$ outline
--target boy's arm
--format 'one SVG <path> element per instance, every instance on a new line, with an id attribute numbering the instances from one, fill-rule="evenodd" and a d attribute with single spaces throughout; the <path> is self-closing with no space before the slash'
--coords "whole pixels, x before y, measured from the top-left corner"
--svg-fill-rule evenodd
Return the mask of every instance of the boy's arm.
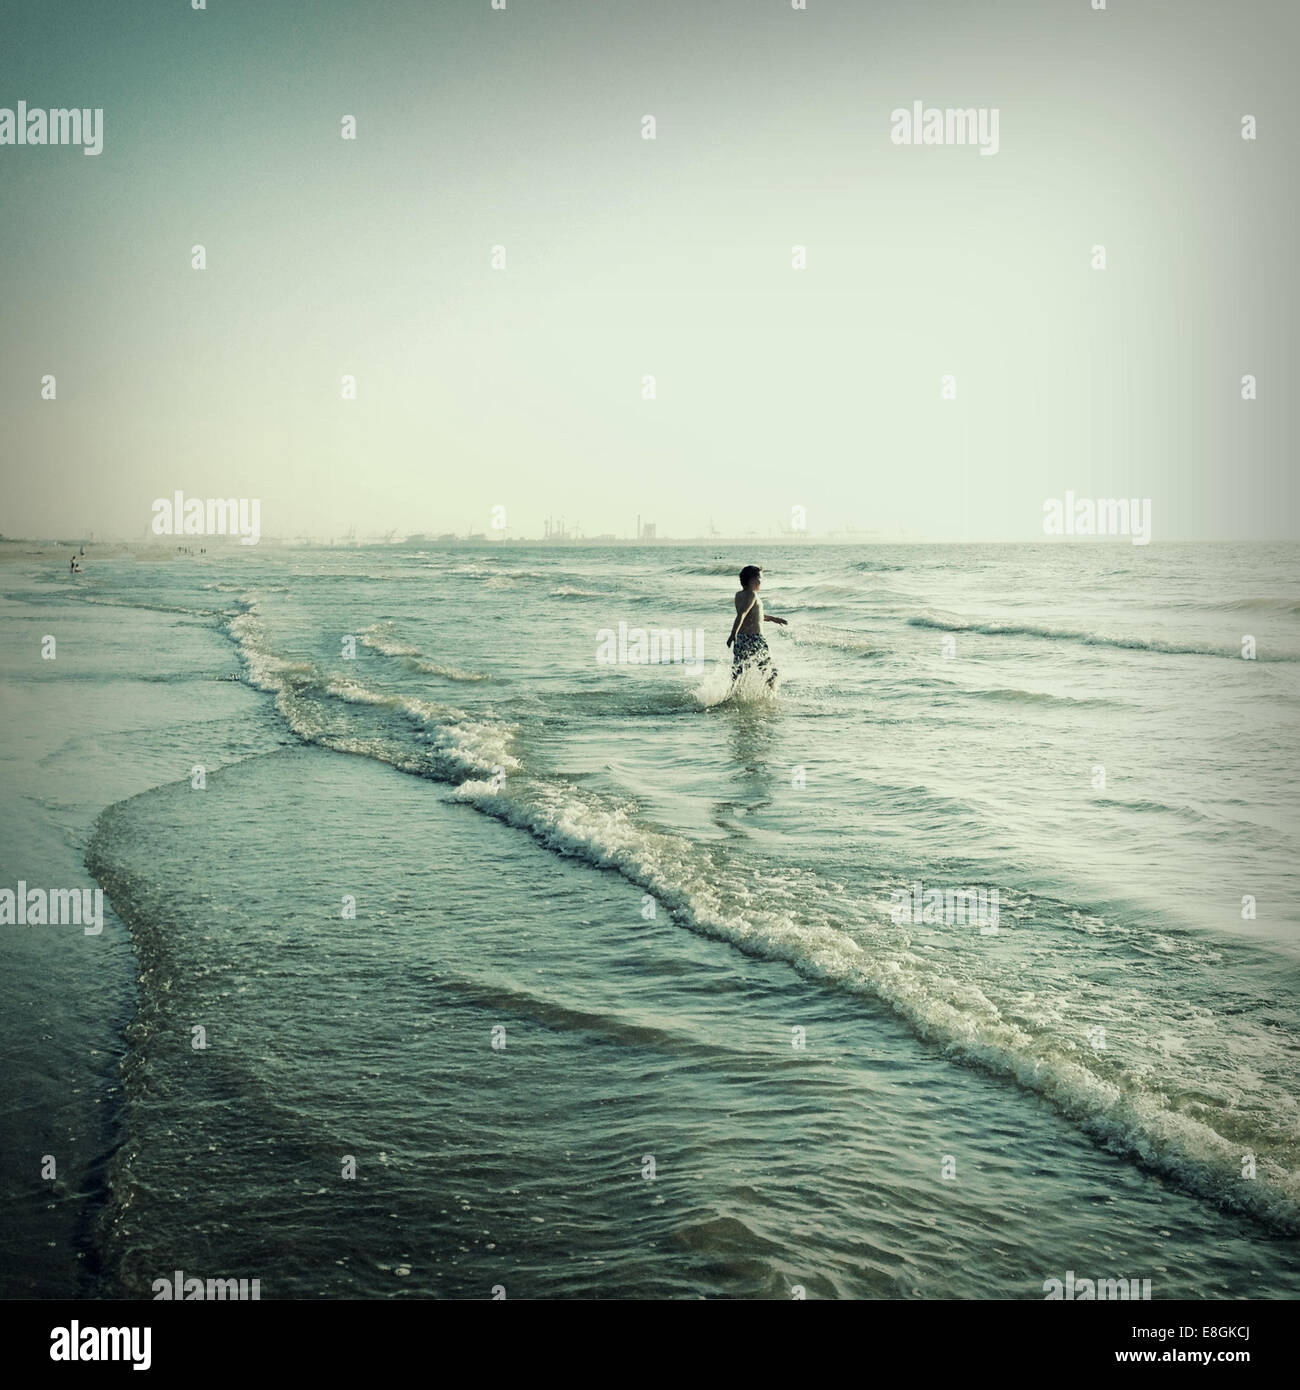
<path id="1" fill-rule="evenodd" d="M 727 648 L 732 646 L 739 627 L 742 622 L 757 601 L 756 596 L 751 597 L 749 604 L 742 610 L 740 595 L 736 597 L 736 615 L 731 632 L 726 643 Z"/>
<path id="2" fill-rule="evenodd" d="M 774 622 L 780 625 L 788 625 L 785 619 L 777 616 L 764 614 L 764 621 L 770 622 Z"/>

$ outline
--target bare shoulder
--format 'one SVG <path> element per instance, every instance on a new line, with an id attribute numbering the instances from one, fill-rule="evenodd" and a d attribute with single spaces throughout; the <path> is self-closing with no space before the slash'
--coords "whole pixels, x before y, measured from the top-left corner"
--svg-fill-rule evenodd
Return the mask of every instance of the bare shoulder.
<path id="1" fill-rule="evenodd" d="M 736 593 L 734 602 L 738 612 L 741 611 L 749 605 L 751 598 L 748 592 L 742 588 Z"/>

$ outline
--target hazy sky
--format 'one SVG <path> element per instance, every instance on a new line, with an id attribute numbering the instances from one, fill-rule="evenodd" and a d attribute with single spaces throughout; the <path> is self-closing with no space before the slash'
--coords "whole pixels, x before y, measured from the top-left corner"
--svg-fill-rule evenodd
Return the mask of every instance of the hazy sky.
<path id="1" fill-rule="evenodd" d="M 890 537 L 1040 538 L 1047 497 L 1150 497 L 1154 539 L 1296 536 L 1297 60 L 1300 5 L 1208 0 L 1023 0 L 892 3 L 768 0 L 539 0 L 354 3 L 209 0 L 208 8 L 91 0 L 0 11 L 0 107 L 103 107 L 103 150 L 0 145 L 0 530 L 9 535 L 146 535 L 156 496 L 259 497 L 265 534 L 484 531 L 499 504 L 513 534 L 538 534 L 548 514 L 596 532 L 631 533 L 638 514 L 669 534 L 770 532 L 802 505 L 810 533 L 851 525 Z M 891 111 L 926 107 L 998 108 L 999 149 L 893 144 Z M 1257 376 L 1259 400 L 1240 399 L 1244 374 Z M 40 399 L 44 374 L 56 375 L 57 400 Z M 357 400 L 340 399 L 343 375 L 356 376 Z M 1240 138 L 1245 114 L 1258 119 L 1258 139 Z"/>

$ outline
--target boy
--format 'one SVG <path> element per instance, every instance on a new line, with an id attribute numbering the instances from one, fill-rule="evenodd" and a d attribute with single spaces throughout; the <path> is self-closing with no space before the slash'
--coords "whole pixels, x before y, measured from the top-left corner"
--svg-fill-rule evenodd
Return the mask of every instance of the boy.
<path id="1" fill-rule="evenodd" d="M 747 565 L 738 573 L 742 588 L 735 596 L 736 617 L 727 643 L 727 647 L 733 647 L 733 684 L 746 666 L 752 663 L 761 671 L 770 671 L 767 681 L 768 688 L 773 688 L 778 673 L 771 663 L 767 643 L 761 632 L 761 625 L 764 620 L 787 626 L 786 619 L 764 614 L 759 592 L 761 581 L 761 567 Z"/>

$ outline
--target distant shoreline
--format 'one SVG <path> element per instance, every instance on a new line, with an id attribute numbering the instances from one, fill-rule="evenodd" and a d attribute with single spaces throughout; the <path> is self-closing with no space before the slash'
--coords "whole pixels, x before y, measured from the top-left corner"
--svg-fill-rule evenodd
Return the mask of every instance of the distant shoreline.
<path id="1" fill-rule="evenodd" d="M 194 536 L 184 545 L 145 541 L 84 542 L 86 558 L 104 559 L 132 558 L 146 563 L 183 559 L 216 559 L 232 553 L 275 554 L 308 551 L 362 551 L 375 552 L 537 549 L 573 550 L 610 548 L 660 550 L 712 548 L 740 552 L 753 552 L 770 547 L 795 547 L 803 549 L 868 547 L 889 548 L 1010 547 L 1063 548 L 1107 546 L 1129 551 L 1133 548 L 1128 537 L 1046 537 L 1029 540 L 947 540 L 820 537 L 659 538 L 652 540 L 511 538 L 493 541 L 484 537 L 417 539 L 388 542 L 381 539 L 335 543 L 325 540 L 279 540 L 263 537 L 257 546 L 241 546 L 229 536 Z M 0 538 L 0 563 L 65 560 L 72 553 L 80 553 L 83 542 L 32 538 Z M 1152 549 L 1192 546 L 1300 546 L 1300 539 L 1261 538 L 1250 540 L 1185 539 L 1152 542 Z M 208 553 L 199 557 L 201 547 Z"/>
<path id="2" fill-rule="evenodd" d="M 62 562 L 66 569 L 69 555 L 81 554 L 81 542 L 0 539 L 0 563 L 41 562 Z M 164 561 L 179 557 L 174 547 L 143 544 L 85 542 L 85 559 L 110 559 L 133 558 L 144 561 Z"/>

